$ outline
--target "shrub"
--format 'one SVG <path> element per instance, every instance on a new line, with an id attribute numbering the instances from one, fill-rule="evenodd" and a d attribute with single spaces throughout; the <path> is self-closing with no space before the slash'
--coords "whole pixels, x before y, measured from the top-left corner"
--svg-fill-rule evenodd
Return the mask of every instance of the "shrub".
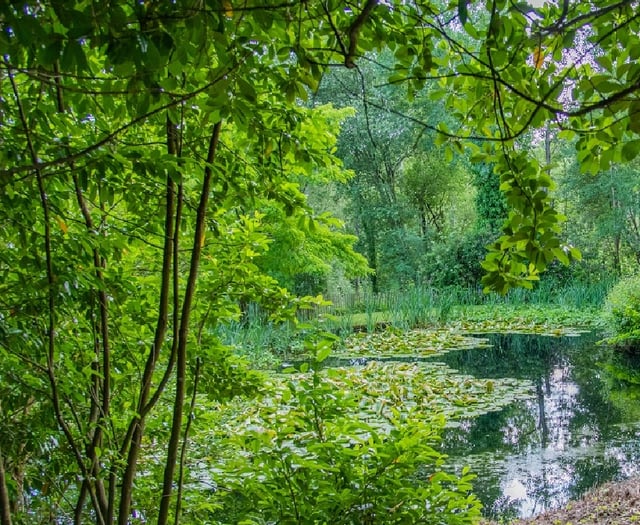
<path id="1" fill-rule="evenodd" d="M 627 350 L 640 351 L 640 277 L 633 277 L 620 280 L 609 292 L 605 305 L 605 318 L 613 336 L 606 341 L 611 344 Z"/>
<path id="2" fill-rule="evenodd" d="M 429 254 L 425 256 L 422 268 L 422 279 L 424 283 L 438 288 L 450 286 L 475 287 L 479 286 L 481 278 L 484 274 L 481 264 L 486 254 L 486 246 L 492 239 L 491 234 L 484 232 L 472 232 L 466 234 L 453 236 L 444 243 L 435 245 Z"/>
<path id="3" fill-rule="evenodd" d="M 218 521 L 257 525 L 284 523 L 302 525 L 324 524 L 345 525 L 412 524 L 471 525 L 480 518 L 480 502 L 470 491 L 473 477 L 466 468 L 458 478 L 444 469 L 445 458 L 435 447 L 444 423 L 441 418 L 425 421 L 396 413 L 382 424 L 362 420 L 364 407 L 347 391 L 337 389 L 318 372 L 319 364 L 327 355 L 327 351 L 320 350 L 313 373 L 296 375 L 272 402 L 264 403 L 259 413 L 246 413 L 246 428 L 233 431 L 228 450 L 237 450 L 236 454 L 227 453 L 218 470 L 225 472 L 224 485 L 217 493 L 220 498 Z"/>

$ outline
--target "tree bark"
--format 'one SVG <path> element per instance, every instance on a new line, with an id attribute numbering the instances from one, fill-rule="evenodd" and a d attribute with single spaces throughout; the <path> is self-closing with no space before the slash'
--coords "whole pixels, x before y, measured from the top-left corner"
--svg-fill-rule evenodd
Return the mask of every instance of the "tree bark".
<path id="1" fill-rule="evenodd" d="M 201 254 L 204 242 L 206 225 L 206 219 L 211 183 L 213 176 L 212 166 L 215 159 L 221 126 L 221 122 L 217 122 L 214 126 L 210 140 L 197 214 L 195 231 L 188 278 L 182 306 L 177 353 L 176 390 L 174 401 L 171 433 L 165 466 L 163 487 L 158 518 L 158 525 L 166 525 L 168 521 L 174 476 L 182 433 L 182 423 L 186 389 L 187 345 L 192 304 L 194 299 Z"/>
<path id="2" fill-rule="evenodd" d="M 376 294 L 379 290 L 377 271 L 377 251 L 376 236 L 372 226 L 364 225 L 367 259 L 370 267 L 373 271 L 370 278 L 372 289 L 372 293 Z"/>
<path id="3" fill-rule="evenodd" d="M 0 525 L 12 525 L 12 520 L 10 510 L 10 501 L 7 484 L 3 457 L 1 447 L 0 450 Z"/>
<path id="4" fill-rule="evenodd" d="M 172 277 L 172 267 L 174 260 L 174 248 L 177 241 L 177 219 L 175 185 L 170 175 L 167 175 L 166 184 L 164 237 L 163 256 L 158 314 L 153 344 L 149 351 L 142 378 L 138 402 L 137 415 L 131 423 L 128 434 L 130 441 L 123 444 L 123 452 L 128 445 L 127 461 L 121 487 L 118 520 L 119 525 L 128 525 L 131 509 L 133 485 L 137 469 L 137 463 L 145 427 L 146 415 L 150 408 L 149 398 L 151 397 L 152 379 L 167 330 L 169 313 L 169 301 Z M 175 125 L 167 118 L 167 149 L 169 154 L 178 155 L 177 141 L 175 135 Z M 167 366 L 168 371 L 173 368 L 173 358 Z"/>
<path id="5" fill-rule="evenodd" d="M 47 288 L 46 359 L 47 363 L 46 372 L 49 381 L 52 407 L 57 423 L 64 434 L 68 444 L 72 451 L 83 479 L 90 479 L 90 473 L 85 464 L 81 449 L 63 415 L 61 399 L 56 372 L 56 335 L 57 331 L 56 320 L 56 277 L 54 271 L 49 198 L 46 191 L 44 178 L 41 169 L 37 167 L 34 170 L 42 213 L 44 232 L 43 239 Z M 8 76 L 18 110 L 19 118 L 24 130 L 29 154 L 34 165 L 39 165 L 38 156 L 25 112 L 11 66 L 5 58 L 4 62 L 8 72 Z M 94 490 L 90 487 L 89 491 L 94 508 L 96 522 L 100 525 L 104 525 L 103 509 Z"/>

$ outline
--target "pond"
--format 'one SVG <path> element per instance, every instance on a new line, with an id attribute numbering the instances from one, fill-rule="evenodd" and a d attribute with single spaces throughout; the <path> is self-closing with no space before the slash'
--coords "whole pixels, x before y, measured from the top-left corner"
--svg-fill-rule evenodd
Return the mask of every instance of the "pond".
<path id="1" fill-rule="evenodd" d="M 492 334 L 487 336 L 491 347 L 452 351 L 432 358 L 464 373 L 481 378 L 514 378 L 530 380 L 535 386 L 535 398 L 512 403 L 501 410 L 463 421 L 456 427 L 447 429 L 443 439 L 443 449 L 457 469 L 468 463 L 478 475 L 474 490 L 484 504 L 486 517 L 494 518 L 526 517 L 557 507 L 581 495 L 594 486 L 640 473 L 640 363 L 596 344 L 597 337 L 589 334 L 578 337 L 550 337 L 515 334 Z"/>

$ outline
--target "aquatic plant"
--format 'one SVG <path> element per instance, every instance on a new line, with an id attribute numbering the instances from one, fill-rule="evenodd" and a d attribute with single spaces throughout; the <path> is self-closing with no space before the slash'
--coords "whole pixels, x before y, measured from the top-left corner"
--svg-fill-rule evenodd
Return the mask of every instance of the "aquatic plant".
<path id="1" fill-rule="evenodd" d="M 487 343 L 483 340 L 469 336 L 448 328 L 435 328 L 403 331 L 389 329 L 382 332 L 370 333 L 356 333 L 346 338 L 336 351 L 335 355 L 352 357 L 367 356 L 376 358 L 391 356 L 408 356 L 417 357 L 435 354 L 447 349 L 473 348 Z"/>
<path id="2" fill-rule="evenodd" d="M 501 384 L 453 378 L 453 371 L 443 366 L 389 365 L 374 363 L 358 369 L 322 369 L 320 364 L 329 355 L 328 347 L 321 348 L 311 366 L 305 364 L 297 371 L 273 376 L 262 397 L 250 403 L 239 401 L 202 416 L 215 419 L 210 436 L 203 439 L 208 445 L 199 449 L 206 467 L 200 478 L 222 480 L 212 493 L 209 509 L 199 508 L 199 518 L 209 522 L 335 524 L 372 523 L 439 523 L 449 525 L 472 525 L 480 516 L 480 502 L 471 492 L 474 476 L 466 467 L 456 476 L 446 468 L 446 457 L 436 449 L 446 418 L 471 406 L 480 406 L 479 399 L 485 396 L 500 398 L 506 393 Z"/>

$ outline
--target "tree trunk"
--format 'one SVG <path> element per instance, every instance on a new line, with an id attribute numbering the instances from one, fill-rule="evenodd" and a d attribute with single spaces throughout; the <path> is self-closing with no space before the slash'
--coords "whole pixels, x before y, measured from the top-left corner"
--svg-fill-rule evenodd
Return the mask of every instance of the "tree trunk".
<path id="1" fill-rule="evenodd" d="M 169 302 L 173 272 L 177 267 L 174 257 L 177 257 L 178 227 L 181 211 L 180 201 L 181 195 L 176 196 L 175 185 L 170 175 L 167 175 L 166 185 L 165 215 L 163 256 L 158 314 L 154 336 L 153 344 L 149 351 L 143 374 L 138 401 L 138 415 L 131 423 L 129 431 L 130 441 L 122 446 L 125 452 L 128 445 L 127 462 L 122 482 L 118 520 L 119 525 L 128 525 L 134 480 L 136 474 L 138 458 L 144 432 L 147 414 L 153 401 L 150 402 L 152 387 L 152 379 L 165 337 L 169 319 Z M 169 154 L 178 155 L 177 139 L 175 135 L 175 126 L 167 117 L 167 148 Z M 172 369 L 174 360 L 172 356 L 165 372 L 166 378 Z M 177 301 L 178 294 L 174 292 L 174 301 Z M 174 304 L 174 313 L 178 311 L 177 304 Z M 177 286 L 177 279 L 174 279 L 174 287 Z"/>
<path id="2" fill-rule="evenodd" d="M 364 225 L 366 248 L 366 254 L 369 266 L 373 271 L 370 277 L 371 284 L 373 293 L 376 294 L 379 290 L 377 274 L 377 248 L 375 231 L 372 226 Z"/>
<path id="3" fill-rule="evenodd" d="M 425 253 L 428 249 L 428 223 L 425 208 L 421 206 L 419 209 L 419 216 L 421 232 L 424 245 Z"/>
<path id="4" fill-rule="evenodd" d="M 542 385 L 542 378 L 538 378 L 536 381 L 536 392 L 538 404 L 538 416 L 539 414 L 538 428 L 541 432 L 542 436 L 542 443 L 544 447 L 548 444 L 549 436 L 549 429 L 547 421 L 546 411 L 545 406 L 545 396 L 544 391 Z"/>
<path id="5" fill-rule="evenodd" d="M 621 259 L 621 235 L 617 232 L 614 237 L 613 250 L 613 260 L 615 274 L 619 276 L 622 274 Z"/>
<path id="6" fill-rule="evenodd" d="M 545 129 L 545 160 L 547 168 L 546 170 L 548 175 L 551 176 L 551 162 L 552 158 L 551 153 L 551 138 L 552 140 L 550 124 L 548 123 Z"/>
<path id="7" fill-rule="evenodd" d="M 5 472 L 4 461 L 2 454 L 2 450 L 0 448 L 0 525 L 11 525 L 12 521 L 10 511 L 10 502 Z"/>
<path id="8" fill-rule="evenodd" d="M 157 525 L 166 525 L 169 517 L 170 502 L 173 489 L 174 476 L 182 433 L 182 423 L 186 389 L 187 345 L 192 304 L 195 294 L 200 258 L 204 242 L 206 226 L 206 217 L 213 171 L 212 166 L 215 160 L 221 126 L 221 122 L 217 122 L 213 129 L 206 161 L 205 173 L 197 213 L 196 224 L 189 272 L 182 306 L 177 353 L 176 390 L 174 401 L 172 426 L 165 466 L 163 488 Z"/>

